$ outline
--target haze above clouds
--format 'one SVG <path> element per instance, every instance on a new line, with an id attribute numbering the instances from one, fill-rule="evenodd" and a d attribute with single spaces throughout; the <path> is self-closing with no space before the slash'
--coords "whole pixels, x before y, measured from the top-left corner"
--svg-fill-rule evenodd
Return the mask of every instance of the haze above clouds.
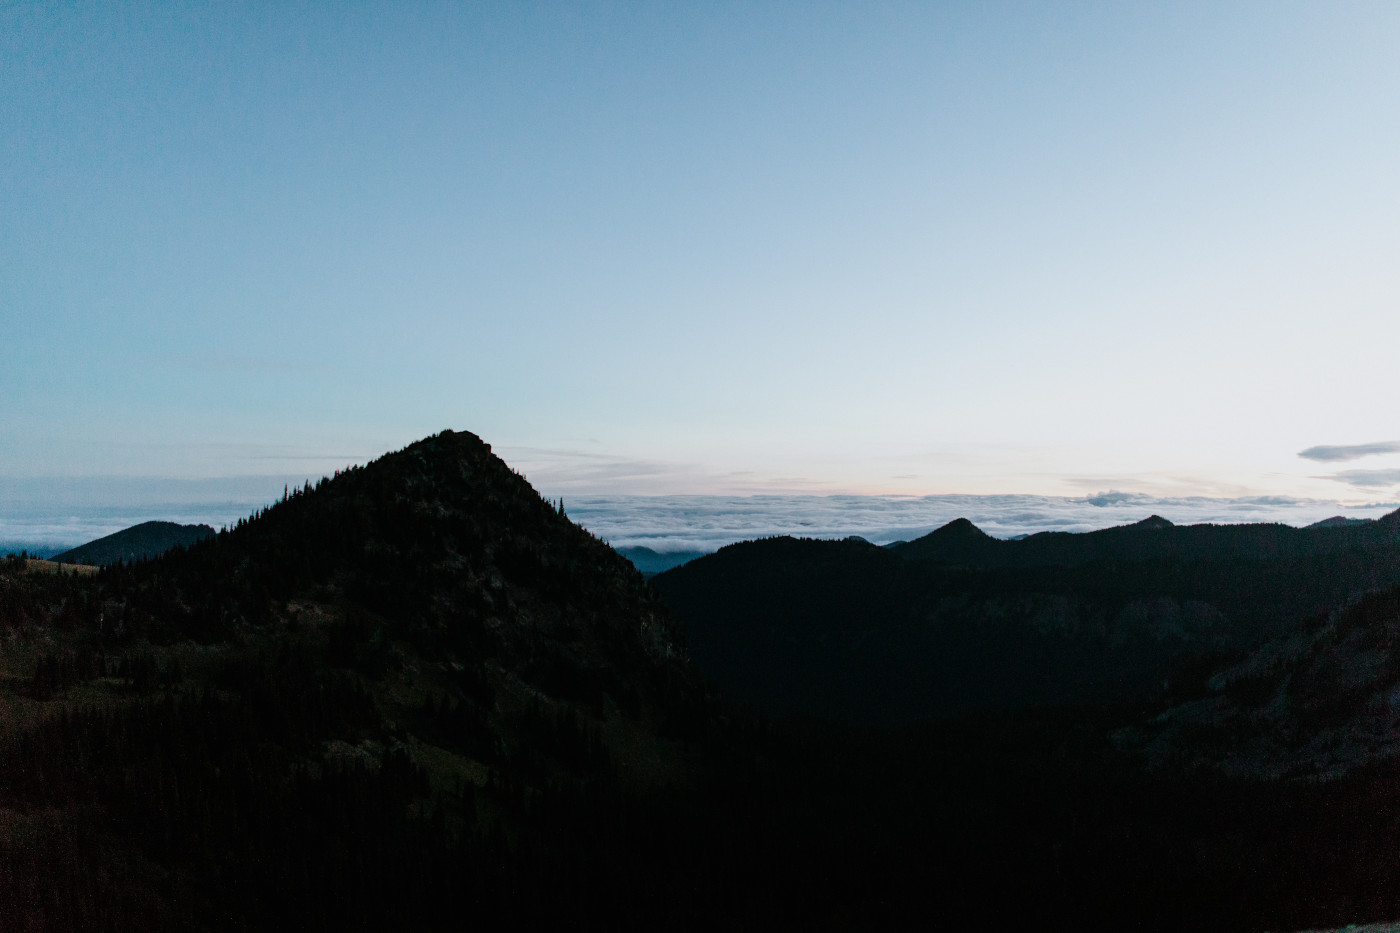
<path id="1" fill-rule="evenodd" d="M 988 3 L 850 5 L 705 2 L 664 5 L 7 5 L 0 15 L 0 500 L 61 515 L 66 479 L 205 480 L 259 475 L 267 487 L 365 460 L 448 426 L 478 433 L 550 495 L 719 494 L 1031 495 L 1072 501 L 1108 488 L 1165 500 L 1279 497 L 1367 505 L 1400 498 L 1400 446 L 1400 406 L 1393 385 L 1400 319 L 1400 6 L 1283 2 L 1068 5 Z M 139 511 L 144 499 L 113 480 L 109 506 Z M 204 499 L 251 504 L 229 491 Z M 1368 469 L 1335 468 L 1365 455 Z"/>

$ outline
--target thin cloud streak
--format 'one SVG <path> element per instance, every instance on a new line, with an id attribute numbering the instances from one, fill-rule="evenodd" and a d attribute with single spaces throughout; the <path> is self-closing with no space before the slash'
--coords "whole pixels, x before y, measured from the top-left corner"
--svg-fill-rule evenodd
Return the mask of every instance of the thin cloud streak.
<path id="1" fill-rule="evenodd" d="M 1319 462 L 1344 462 L 1368 456 L 1400 452 L 1400 441 L 1388 441 L 1354 445 L 1322 445 L 1311 447 L 1298 453 L 1299 457 Z"/>
<path id="2" fill-rule="evenodd" d="M 1344 471 L 1322 478 L 1337 481 L 1357 488 L 1366 489 L 1383 488 L 1400 485 L 1400 469 L 1386 469 L 1382 470 L 1356 470 Z"/>
<path id="3" fill-rule="evenodd" d="M 711 495 L 826 494 L 834 491 L 832 484 L 797 476 L 771 476 L 751 470 L 718 470 L 702 464 L 637 458 L 572 449 L 504 446 L 493 449 L 538 489 L 551 497 L 563 494 L 638 496 L 685 495 L 695 489 Z"/>

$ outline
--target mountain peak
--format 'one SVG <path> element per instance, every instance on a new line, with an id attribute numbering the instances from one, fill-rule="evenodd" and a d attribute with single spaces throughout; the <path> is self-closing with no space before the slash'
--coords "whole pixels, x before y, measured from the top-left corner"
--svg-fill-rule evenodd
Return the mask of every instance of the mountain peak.
<path id="1" fill-rule="evenodd" d="M 1339 515 L 1318 521 L 1305 526 L 1305 529 L 1320 529 L 1346 527 L 1369 523 L 1368 519 L 1351 518 Z"/>
<path id="2" fill-rule="evenodd" d="M 212 527 L 202 524 L 184 525 L 166 521 L 147 521 L 92 541 L 55 556 L 54 560 L 62 563 L 96 565 L 108 565 L 121 561 L 132 562 L 157 556 L 177 546 L 189 546 L 216 534 Z"/>
<path id="3" fill-rule="evenodd" d="M 987 534 L 966 518 L 958 518 L 912 541 L 890 546 L 892 550 L 906 558 L 917 559 L 929 559 L 958 564 L 973 559 L 983 559 L 989 550 L 997 548 L 1003 543 Z"/>
<path id="4" fill-rule="evenodd" d="M 980 538 L 991 538 L 986 533 L 965 517 L 960 517 L 942 526 L 930 534 L 941 537 Z"/>
<path id="5" fill-rule="evenodd" d="M 1175 527 L 1172 522 L 1158 515 L 1154 514 L 1138 522 L 1134 523 L 1128 527 L 1144 529 L 1162 529 Z"/>
<path id="6" fill-rule="evenodd" d="M 445 431 L 305 487 L 188 552 L 168 554 L 160 566 L 142 569 L 170 581 L 171 605 L 160 607 L 165 617 L 187 616 L 193 637 L 220 640 L 235 624 L 261 625 L 295 616 L 295 606 L 315 604 L 322 613 L 359 612 L 377 620 L 389 637 L 411 645 L 427 663 L 486 663 L 553 697 L 597 704 L 604 695 L 630 709 L 661 681 L 686 677 L 672 623 L 630 562 L 568 519 L 558 504 L 547 501 L 473 433 Z M 210 581 L 225 583 L 238 597 L 220 602 L 222 591 Z"/>

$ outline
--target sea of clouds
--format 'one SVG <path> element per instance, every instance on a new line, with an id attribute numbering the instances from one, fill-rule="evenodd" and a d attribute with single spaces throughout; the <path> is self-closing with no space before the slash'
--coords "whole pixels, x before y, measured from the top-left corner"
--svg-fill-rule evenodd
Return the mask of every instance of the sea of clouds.
<path id="1" fill-rule="evenodd" d="M 288 484 L 300 485 L 301 478 L 259 476 L 200 480 L 90 477 L 63 479 L 0 479 L 0 554 L 23 550 L 46 557 L 146 521 L 157 520 L 188 524 L 206 524 L 218 529 L 248 516 L 279 498 Z"/>
<path id="2" fill-rule="evenodd" d="M 564 500 L 570 517 L 616 547 L 644 546 L 659 552 L 710 551 L 737 541 L 776 535 L 838 539 L 856 534 L 878 544 L 914 539 L 956 518 L 965 517 L 994 537 L 1011 537 L 1043 531 L 1086 531 L 1135 522 L 1156 513 L 1178 524 L 1272 522 L 1301 526 L 1337 515 L 1373 519 L 1396 509 L 1397 503 L 1349 505 L 1339 501 L 1268 496 L 1233 498 L 1163 498 L 1131 493 L 1109 492 L 1081 497 L 1006 495 L 867 496 L 859 495 L 807 496 L 577 496 Z"/>
<path id="3" fill-rule="evenodd" d="M 956 518 L 965 517 L 993 536 L 1010 537 L 1049 530 L 1084 531 L 1130 523 L 1156 513 L 1178 524 L 1278 522 L 1299 526 L 1337 515 L 1373 519 L 1397 508 L 1397 503 L 1347 504 L 1341 501 L 1270 496 L 1231 498 L 1163 498 L 1131 493 L 1110 492 L 1081 497 L 1018 495 L 973 496 L 761 495 L 572 496 L 564 500 L 569 517 L 616 547 L 644 546 L 659 552 L 710 551 L 737 541 L 777 535 L 830 538 L 858 535 L 878 544 L 918 537 Z M 76 486 L 55 496 L 52 484 L 45 487 L 46 495 L 12 484 L 0 490 L 0 553 L 22 549 L 50 555 L 150 519 L 224 527 L 274 501 L 283 492 L 283 479 L 262 477 L 231 485 L 226 481 L 144 482 L 140 485 Z"/>

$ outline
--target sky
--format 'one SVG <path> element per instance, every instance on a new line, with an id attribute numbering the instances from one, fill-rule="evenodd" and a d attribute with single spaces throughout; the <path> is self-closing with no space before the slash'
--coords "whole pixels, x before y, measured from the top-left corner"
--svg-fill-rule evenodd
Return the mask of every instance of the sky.
<path id="1" fill-rule="evenodd" d="M 1385 3 L 710 3 L 0 4 L 0 506 L 37 508 L 48 498 L 130 507 L 159 483 L 221 502 L 364 461 L 447 427 L 475 432 L 546 493 L 573 496 L 785 494 L 1298 497 L 1360 506 L 1400 500 L 1400 261 L 1400 5 Z"/>

